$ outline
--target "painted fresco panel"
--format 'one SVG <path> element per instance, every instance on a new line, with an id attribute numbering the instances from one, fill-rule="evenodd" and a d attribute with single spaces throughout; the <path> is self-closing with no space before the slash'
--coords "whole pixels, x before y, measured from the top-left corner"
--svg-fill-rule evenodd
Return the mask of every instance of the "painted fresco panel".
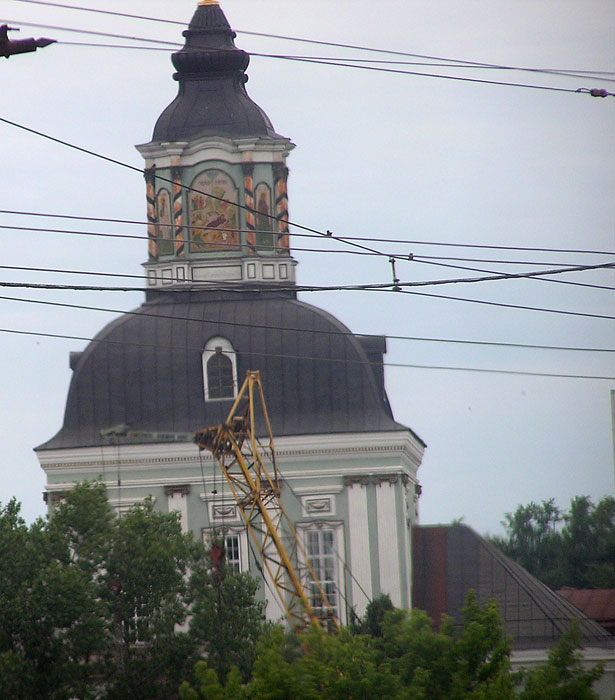
<path id="1" fill-rule="evenodd" d="M 199 192 L 190 192 L 189 199 L 190 230 L 191 252 L 217 251 L 239 247 L 238 222 L 239 218 L 236 204 L 238 200 L 238 191 L 232 179 L 224 172 L 217 170 L 209 170 L 199 174 L 190 186 Z"/>
<path id="2" fill-rule="evenodd" d="M 264 183 L 259 183 L 255 190 L 255 214 L 256 246 L 262 248 L 272 248 L 274 240 L 273 234 L 274 226 L 274 221 L 270 216 L 272 212 L 271 198 L 272 198 L 270 187 Z"/>
<path id="3" fill-rule="evenodd" d="M 172 220 L 171 198 L 168 189 L 160 189 L 156 198 L 156 216 L 158 233 L 159 249 L 159 255 L 174 255 L 174 246 Z"/>

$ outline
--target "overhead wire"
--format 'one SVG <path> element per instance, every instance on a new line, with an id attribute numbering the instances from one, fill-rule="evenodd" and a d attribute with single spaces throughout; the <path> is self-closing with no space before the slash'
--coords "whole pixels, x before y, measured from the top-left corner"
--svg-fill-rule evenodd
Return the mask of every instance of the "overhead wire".
<path id="1" fill-rule="evenodd" d="M 28 299 L 18 297 L 0 296 L 2 300 L 30 303 L 63 308 L 70 308 L 107 313 L 120 314 L 126 316 L 142 316 L 175 321 L 183 321 L 195 323 L 221 323 L 219 318 L 195 318 L 173 314 L 153 313 L 146 311 L 117 309 L 64 302 L 53 302 L 44 300 Z M 426 338 L 421 337 L 386 334 L 385 338 L 393 340 L 439 342 L 514 348 L 525 348 L 545 350 L 583 351 L 590 352 L 615 352 L 615 348 L 596 348 L 540 345 L 486 341 L 475 341 L 452 339 Z M 272 324 L 247 323 L 231 320 L 225 320 L 221 322 L 226 326 L 255 329 L 308 332 L 313 335 L 323 335 L 349 337 L 367 337 L 382 338 L 379 334 L 354 333 L 349 330 L 346 331 L 290 327 Z"/>
<path id="2" fill-rule="evenodd" d="M 552 279 L 548 277 L 531 277 L 530 279 L 561 284 L 577 286 L 581 287 L 611 291 L 615 291 L 615 286 L 603 285 L 566 280 Z M 502 274 L 501 271 L 491 270 L 483 268 L 470 267 L 446 263 L 419 259 L 414 261 L 428 265 L 442 267 L 449 269 L 454 269 L 494 274 Z"/>
<path id="3" fill-rule="evenodd" d="M 357 360 L 346 358 L 337 358 L 317 356 L 293 355 L 281 353 L 255 352 L 250 353 L 254 356 L 283 359 L 317 361 L 322 362 L 339 362 L 348 363 L 358 366 L 379 366 L 395 368 L 461 371 L 476 373 L 500 374 L 554 378 L 597 380 L 615 380 L 615 376 L 570 374 L 564 373 L 553 373 L 517 370 L 430 365 L 390 362 L 374 363 L 369 361 Z M 152 345 L 127 341 L 116 341 L 63 334 L 41 332 L 16 329 L 0 328 L 0 333 L 85 341 L 97 343 L 103 343 L 126 346 L 151 347 L 161 350 L 166 349 L 175 352 L 179 349 L 177 345 L 171 346 Z M 202 348 L 194 348 L 197 352 L 202 352 Z M 191 349 L 185 346 L 184 350 Z"/>
<path id="4" fill-rule="evenodd" d="M 358 51 L 392 55 L 423 59 L 430 62 L 426 65 L 433 65 L 432 61 L 441 61 L 445 67 L 455 63 L 461 67 L 472 67 L 484 69 L 512 70 L 536 73 L 559 74 L 580 74 L 584 77 L 596 78 L 600 75 L 615 76 L 615 72 L 611 71 L 587 70 L 577 69 L 531 68 L 514 66 L 429 55 L 336 42 L 284 35 L 235 29 L 237 33 L 255 37 L 268 38 Z M 13 0 L 17 2 L 74 10 L 140 20 L 185 27 L 187 22 L 182 21 L 120 12 L 52 2 L 47 2 L 43 0 Z M 346 58 L 343 60 L 364 60 Z"/>
<path id="5" fill-rule="evenodd" d="M 351 240 L 365 242 L 395 243 L 411 245 L 421 245 L 484 249 L 519 251 L 528 252 L 542 252 L 580 254 L 590 254 L 615 256 L 615 250 L 608 251 L 573 248 L 561 248 L 520 246 L 434 241 L 419 239 L 407 239 L 338 235 L 332 234 L 333 240 Z M 18 210 L 0 209 L 0 214 L 54 218 L 59 218 L 84 221 L 93 221 L 107 223 L 116 223 L 145 226 L 148 222 L 143 220 L 123 219 L 28 211 Z M 321 238 L 321 235 L 293 231 L 291 235 L 312 238 Z M 187 229 L 203 227 L 184 224 L 183 228 Z M 248 229 L 234 229 L 223 230 L 244 232 Z M 173 227 L 175 224 L 162 224 L 157 225 Z M 147 235 L 138 237 L 148 239 Z"/>
<path id="6" fill-rule="evenodd" d="M 133 171 L 145 176 L 148 171 L 144 169 L 93 151 L 26 126 L 0 116 L 0 122 L 67 147 L 77 151 Z M 324 232 L 312 227 L 306 226 L 282 217 L 263 213 L 269 220 L 278 222 L 282 221 L 287 225 L 296 227 L 302 230 L 317 234 L 324 238 L 331 238 L 331 232 Z M 180 184 L 179 186 L 182 190 L 204 194 L 211 199 L 233 205 L 242 210 L 253 211 L 250 207 L 226 199 L 210 193 L 205 193 L 188 185 Z M 388 257 L 383 253 L 371 247 L 360 244 L 353 241 L 345 241 L 344 243 L 350 246 L 379 254 Z M 170 184 L 176 184 L 173 180 L 157 174 L 157 179 Z"/>
<path id="7" fill-rule="evenodd" d="M 561 87 L 476 78 L 418 71 L 414 71 L 346 63 L 343 59 L 335 61 L 298 57 L 281 54 L 270 54 L 251 52 L 251 56 L 291 61 L 380 72 L 421 77 L 426 77 L 471 83 L 493 85 L 578 94 L 588 94 L 595 97 L 615 97 L 615 93 L 611 93 L 607 91 L 582 87 L 574 89 Z M 47 29 L 54 31 L 65 31 L 119 39 L 155 43 L 181 48 L 182 44 L 155 39 L 88 30 L 47 25 L 28 22 L 13 22 L 25 26 Z M 486 65 L 482 67 L 495 67 Z"/>
<path id="8" fill-rule="evenodd" d="M 334 291 L 371 291 L 416 293 L 408 291 L 409 287 L 439 286 L 447 284 L 473 283 L 514 279 L 523 279 L 570 272 L 615 268 L 615 262 L 590 266 L 584 266 L 535 272 L 507 273 L 478 277 L 404 282 L 394 278 L 393 282 L 346 285 L 293 285 L 276 284 L 275 291 L 313 292 Z M 0 281 L 0 287 L 32 289 L 86 291 L 109 292 L 145 292 L 149 288 L 143 287 L 87 285 Z M 260 293 L 271 291 L 271 287 L 263 287 L 261 283 L 251 285 L 245 282 L 237 283 L 192 283 L 191 288 L 197 290 L 233 292 L 256 292 Z M 585 312 L 576 312 L 538 307 L 524 307 L 496 302 L 488 302 L 494 305 L 552 312 L 596 318 L 615 318 L 615 316 L 602 315 Z M 168 293 L 177 293 L 184 291 L 183 287 L 167 288 Z M 458 300 L 463 300 L 457 297 L 443 297 L 439 295 L 431 295 Z M 104 273 L 91 273 L 95 275 Z"/>

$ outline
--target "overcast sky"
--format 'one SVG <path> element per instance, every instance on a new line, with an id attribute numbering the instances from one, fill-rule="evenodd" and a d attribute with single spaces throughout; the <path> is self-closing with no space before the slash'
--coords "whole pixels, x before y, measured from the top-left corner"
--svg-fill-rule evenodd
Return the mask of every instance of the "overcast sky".
<path id="1" fill-rule="evenodd" d="M 433 262 L 510 273 L 613 262 L 614 255 L 502 250 L 428 245 L 427 242 L 599 251 L 614 251 L 613 196 L 615 192 L 615 98 L 293 62 L 253 56 L 249 70 L 249 95 L 267 112 L 277 130 L 298 145 L 288 160 L 291 220 L 336 234 L 425 243 L 372 243 L 381 251 L 447 258 L 397 263 L 397 276 L 404 282 L 480 275 Z M 563 508 L 573 495 L 586 494 L 596 500 L 615 491 L 610 403 L 615 380 L 562 378 L 389 366 L 386 372 L 388 394 L 397 420 L 411 427 L 428 445 L 420 471 L 422 523 L 445 522 L 461 517 L 479 532 L 497 532 L 504 513 L 532 500 L 555 498 Z M 611 0 L 491 0 L 331 1 L 223 0 L 222 7 L 238 35 L 236 44 L 249 52 L 421 62 L 418 58 L 361 52 L 251 36 L 240 31 L 271 33 L 496 65 L 576 71 L 581 78 L 541 73 L 390 64 L 393 69 L 559 88 L 603 88 L 615 93 L 615 82 L 598 82 L 599 71 L 615 71 L 615 9 Z M 177 93 L 169 52 L 57 45 L 1 62 L 2 117 L 138 167 L 143 164 L 133 145 L 149 141 L 156 118 Z M 348 292 L 304 293 L 302 299 L 330 310 L 355 332 L 426 338 L 590 348 L 615 348 L 613 319 L 535 311 L 408 294 Z M 28 521 L 44 512 L 44 477 L 32 449 L 60 429 L 70 376 L 68 353 L 85 347 L 85 341 L 2 333 L 0 502 L 17 495 Z M 144 221 L 146 187 L 138 174 L 1 123 L 3 151 L 0 209 Z M 3 265 L 139 275 L 147 253 L 144 241 L 108 239 L 7 228 L 38 227 L 143 235 L 145 227 L 0 214 Z M 388 364 L 615 377 L 614 353 L 550 350 L 389 339 Z M 566 273 L 552 278 L 610 289 L 528 279 L 451 284 L 418 289 L 425 293 L 610 317 L 615 316 L 614 270 Z M 13 301 L 6 297 L 128 310 L 142 303 L 140 294 L 0 289 L 1 328 L 90 338 L 115 316 L 111 313 Z M 183 27 L 3 0 L 1 21 L 21 26 L 20 37 L 47 36 L 64 41 L 118 43 L 113 39 L 25 26 L 18 21 L 180 42 Z M 348 284 L 389 282 L 392 274 L 387 258 L 334 253 L 296 252 L 300 284 Z M 192 0 L 106 0 L 104 9 L 188 22 L 197 3 Z M 2 269 L 2 280 L 70 284 L 141 284 L 140 280 Z M 294 238 L 295 247 L 347 251 L 342 244 Z M 81 7 L 102 7 L 92 0 L 80 0 Z"/>

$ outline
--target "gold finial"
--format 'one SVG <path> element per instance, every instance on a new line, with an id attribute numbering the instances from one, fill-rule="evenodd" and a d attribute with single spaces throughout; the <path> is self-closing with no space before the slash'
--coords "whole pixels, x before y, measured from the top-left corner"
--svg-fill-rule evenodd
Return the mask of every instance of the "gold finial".
<path id="1" fill-rule="evenodd" d="M 198 4 L 198 6 L 202 6 L 219 5 L 219 1 L 217 0 L 200 0 Z"/>

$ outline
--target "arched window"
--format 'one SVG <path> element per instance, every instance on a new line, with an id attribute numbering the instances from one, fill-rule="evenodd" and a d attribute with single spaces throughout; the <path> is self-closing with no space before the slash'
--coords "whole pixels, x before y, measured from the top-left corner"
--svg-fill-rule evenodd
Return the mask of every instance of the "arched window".
<path id="1" fill-rule="evenodd" d="M 203 353 L 203 372 L 205 396 L 206 401 L 233 399 L 237 391 L 237 377 L 236 354 L 231 344 L 227 339 L 220 337 L 214 337 L 207 342 Z"/>

